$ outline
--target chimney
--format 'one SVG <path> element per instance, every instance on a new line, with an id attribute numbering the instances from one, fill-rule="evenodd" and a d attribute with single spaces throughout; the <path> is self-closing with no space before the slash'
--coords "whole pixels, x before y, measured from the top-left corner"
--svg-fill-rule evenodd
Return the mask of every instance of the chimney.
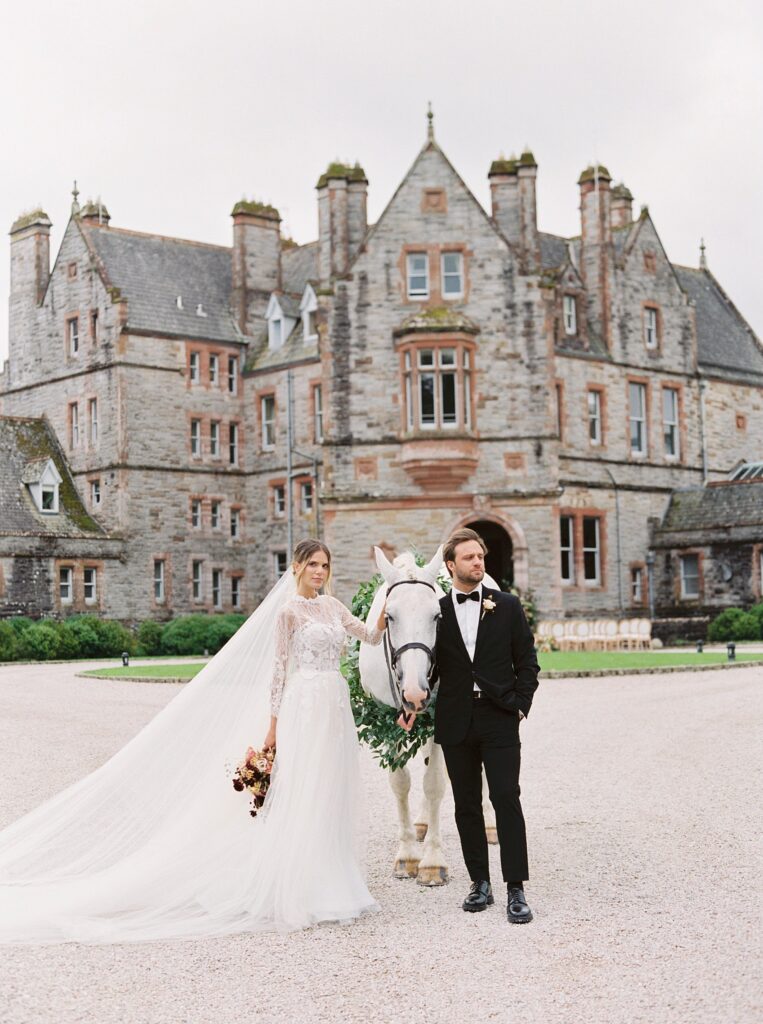
<path id="1" fill-rule="evenodd" d="M 80 221 L 90 226 L 98 226 L 109 227 L 110 215 L 106 207 L 98 197 L 97 201 L 88 200 L 80 210 L 79 215 Z"/>
<path id="2" fill-rule="evenodd" d="M 522 273 L 535 273 L 540 267 L 539 237 L 537 227 L 536 189 L 537 164 L 531 151 L 525 150 L 518 160 L 513 157 L 507 160 L 503 158 L 492 162 L 488 177 L 490 182 L 493 219 L 499 229 L 519 253 Z"/>
<path id="3" fill-rule="evenodd" d="M 243 200 L 235 204 L 231 215 L 233 219 L 232 277 L 231 307 L 242 334 L 252 335 L 263 320 L 268 301 L 272 292 L 281 289 L 281 260 L 280 215 L 274 207 L 260 202 Z"/>
<path id="4" fill-rule="evenodd" d="M 50 272 L 50 231 L 52 223 L 47 215 L 40 207 L 17 218 L 10 229 L 11 243 L 10 290 L 9 305 L 9 372 L 6 385 L 17 379 L 24 366 L 25 347 L 34 335 L 35 311 L 42 301 L 47 288 Z"/>
<path id="5" fill-rule="evenodd" d="M 611 295 L 613 268 L 610 175 L 605 166 L 597 165 L 586 168 L 580 176 L 578 183 L 580 188 L 581 234 L 580 271 L 587 290 L 589 322 L 594 333 L 609 349 L 611 345 Z"/>
<path id="6" fill-rule="evenodd" d="M 337 161 L 330 164 L 325 173 L 321 175 L 317 183 L 319 222 L 319 258 L 320 276 L 322 283 L 327 284 L 334 278 L 344 276 L 365 234 L 367 223 L 366 207 L 368 182 L 365 173 L 357 162 L 354 167 Z"/>
<path id="7" fill-rule="evenodd" d="M 613 228 L 629 226 L 632 222 L 632 209 L 633 197 L 631 192 L 622 182 L 613 187 L 611 194 L 611 223 Z"/>

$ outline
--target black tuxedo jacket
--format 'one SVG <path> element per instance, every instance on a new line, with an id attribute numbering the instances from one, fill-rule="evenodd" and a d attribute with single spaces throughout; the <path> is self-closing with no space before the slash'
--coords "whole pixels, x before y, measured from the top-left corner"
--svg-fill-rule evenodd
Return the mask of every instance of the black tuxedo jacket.
<path id="1" fill-rule="evenodd" d="M 451 593 L 440 600 L 442 616 L 436 646 L 436 660 L 439 677 L 439 689 L 435 707 L 435 741 L 442 744 L 459 744 L 465 739 L 471 720 L 474 687 L 475 683 L 495 705 L 507 712 L 529 714 L 534 693 L 537 688 L 539 668 L 533 636 L 518 598 L 514 595 L 482 587 L 483 602 L 473 662 L 469 657 L 457 620 Z M 484 600 L 489 597 L 495 604 L 494 610 L 484 610 Z"/>

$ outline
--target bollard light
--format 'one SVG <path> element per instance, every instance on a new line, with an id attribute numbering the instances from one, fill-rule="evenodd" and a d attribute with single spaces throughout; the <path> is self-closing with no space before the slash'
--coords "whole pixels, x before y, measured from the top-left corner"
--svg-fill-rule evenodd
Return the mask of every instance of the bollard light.
<path id="1" fill-rule="evenodd" d="M 129 666 L 129 654 L 127 651 L 123 651 L 121 656 L 122 664 L 125 668 Z"/>
<path id="2" fill-rule="evenodd" d="M 730 640 L 727 644 L 727 652 L 728 660 L 731 661 L 735 660 L 735 643 Z"/>
<path id="3" fill-rule="evenodd" d="M 697 654 L 702 654 L 703 652 L 703 641 L 699 639 L 696 643 L 696 650 Z"/>

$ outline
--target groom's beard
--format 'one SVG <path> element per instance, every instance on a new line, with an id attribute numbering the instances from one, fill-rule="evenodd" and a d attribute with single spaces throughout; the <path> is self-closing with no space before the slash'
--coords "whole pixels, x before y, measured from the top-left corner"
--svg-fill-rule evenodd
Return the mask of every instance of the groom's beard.
<path id="1" fill-rule="evenodd" d="M 484 568 L 473 568 L 467 576 L 461 575 L 457 570 L 454 574 L 455 580 L 462 588 L 468 589 L 472 589 L 484 578 L 485 572 Z"/>

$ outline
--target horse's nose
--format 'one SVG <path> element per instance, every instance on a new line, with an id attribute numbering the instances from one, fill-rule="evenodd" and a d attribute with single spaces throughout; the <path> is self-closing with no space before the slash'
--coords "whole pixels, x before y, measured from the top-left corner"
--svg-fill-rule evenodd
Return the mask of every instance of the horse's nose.
<path id="1" fill-rule="evenodd" d="M 403 691 L 404 699 L 410 710 L 418 712 L 424 709 L 427 705 L 430 694 L 430 689 L 423 690 L 417 686 Z"/>

